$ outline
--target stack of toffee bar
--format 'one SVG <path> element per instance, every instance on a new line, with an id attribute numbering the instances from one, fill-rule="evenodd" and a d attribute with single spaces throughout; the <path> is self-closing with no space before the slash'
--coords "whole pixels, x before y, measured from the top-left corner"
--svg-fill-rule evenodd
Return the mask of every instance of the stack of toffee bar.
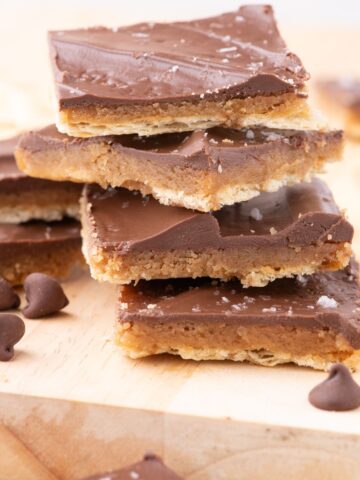
<path id="1" fill-rule="evenodd" d="M 76 264 L 82 263 L 79 215 L 79 201 L 82 185 L 68 182 L 52 182 L 48 180 L 32 178 L 19 170 L 14 157 L 14 150 L 19 139 L 15 137 L 8 140 L 0 140 L 0 275 L 13 285 L 21 285 L 29 274 L 35 272 L 42 272 L 61 279 L 67 276 Z"/>
<path id="2" fill-rule="evenodd" d="M 357 307 L 358 292 L 357 267 L 351 256 L 352 228 L 337 207 L 327 186 L 319 179 L 310 179 L 327 162 L 342 158 L 342 132 L 327 130 L 309 108 L 305 86 L 308 75 L 298 57 L 286 49 L 269 6 L 242 6 L 235 12 L 195 21 L 166 24 L 146 23 L 118 29 L 98 28 L 50 33 L 50 44 L 59 105 L 57 125 L 23 135 L 17 150 L 18 166 L 29 175 L 54 180 L 88 183 L 82 196 L 83 250 L 94 279 L 120 284 L 116 342 L 133 358 L 166 352 L 197 360 L 230 359 L 270 366 L 290 362 L 322 369 L 339 360 L 354 368 L 360 362 L 360 319 Z"/>

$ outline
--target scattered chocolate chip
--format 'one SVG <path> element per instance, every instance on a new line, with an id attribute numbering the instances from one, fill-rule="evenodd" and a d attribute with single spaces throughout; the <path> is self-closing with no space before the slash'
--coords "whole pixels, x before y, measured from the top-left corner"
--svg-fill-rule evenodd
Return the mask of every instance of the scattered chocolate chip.
<path id="1" fill-rule="evenodd" d="M 12 314 L 0 314 L 0 361 L 9 361 L 14 355 L 14 346 L 23 336 L 25 332 L 25 325 L 22 319 L 16 315 Z"/>
<path id="2" fill-rule="evenodd" d="M 69 302 L 60 284 L 54 279 L 45 274 L 39 273 L 32 273 L 25 279 L 24 286 L 26 299 L 28 303 L 22 312 L 26 318 L 34 319 L 46 316 L 56 312 L 67 306 Z"/>
<path id="3" fill-rule="evenodd" d="M 14 308 L 18 308 L 20 304 L 20 299 L 10 284 L 2 277 L 0 277 L 0 310 L 5 310 Z"/>
<path id="4" fill-rule="evenodd" d="M 312 389 L 309 395 L 309 400 L 311 404 L 317 408 L 324 410 L 337 411 L 342 411 L 353 410 L 360 406 L 360 387 L 353 379 L 351 373 L 346 366 L 339 364 L 334 364 L 331 368 L 327 379 Z"/>

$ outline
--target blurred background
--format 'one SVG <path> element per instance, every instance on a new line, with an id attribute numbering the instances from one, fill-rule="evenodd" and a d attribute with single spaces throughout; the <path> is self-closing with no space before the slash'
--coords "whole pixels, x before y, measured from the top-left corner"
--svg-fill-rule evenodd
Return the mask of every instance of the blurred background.
<path id="1" fill-rule="evenodd" d="M 109 18 L 105 9 L 110 9 L 113 13 L 112 22 L 121 24 L 125 21 L 137 22 L 144 20 L 167 20 L 192 18 L 196 16 L 211 15 L 230 9 L 236 9 L 240 2 L 236 0 L 196 0 L 184 0 L 177 2 L 173 2 L 166 0 L 154 0 L 150 1 L 142 0 L 123 1 L 119 0 L 63 0 L 59 2 L 39 0 L 13 0 L 3 4 L 1 8 L 2 12 L 5 10 L 21 9 L 16 12 L 20 16 L 40 7 L 46 10 L 47 16 L 41 15 L 45 21 L 52 16 L 51 12 L 70 8 L 70 12 L 79 7 L 88 11 L 96 9 L 100 14 L 99 21 Z M 300 1 L 280 0 L 275 0 L 271 2 L 277 10 L 278 17 L 281 22 L 290 22 L 294 24 L 315 25 L 321 24 L 328 25 L 359 26 L 360 9 L 358 0 L 304 0 Z M 250 0 L 242 3 L 255 4 L 262 2 Z M 70 13 L 69 17 L 73 16 L 74 25 L 79 19 Z M 87 11 L 82 13 L 86 17 Z"/>

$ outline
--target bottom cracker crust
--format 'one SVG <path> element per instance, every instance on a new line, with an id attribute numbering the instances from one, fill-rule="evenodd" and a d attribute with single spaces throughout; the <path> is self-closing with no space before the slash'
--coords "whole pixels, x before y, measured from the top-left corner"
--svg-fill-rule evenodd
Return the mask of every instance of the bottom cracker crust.
<path id="1" fill-rule="evenodd" d="M 31 220 L 58 221 L 66 217 L 79 219 L 80 215 L 79 208 L 79 199 L 81 190 L 78 185 L 72 186 L 61 186 L 54 182 L 54 187 L 39 189 L 33 191 L 7 192 L 0 192 L 0 223 L 22 223 Z"/>
<path id="2" fill-rule="evenodd" d="M 27 207 L 25 206 L 16 208 L 3 206 L 0 207 L 0 223 L 11 223 L 15 224 L 27 222 L 31 220 L 42 220 L 48 222 L 57 221 L 61 220 L 65 217 L 79 219 L 80 215 L 78 202 L 73 205 L 64 205 L 62 206 L 58 205 L 54 206 L 40 205 L 36 205 Z"/>

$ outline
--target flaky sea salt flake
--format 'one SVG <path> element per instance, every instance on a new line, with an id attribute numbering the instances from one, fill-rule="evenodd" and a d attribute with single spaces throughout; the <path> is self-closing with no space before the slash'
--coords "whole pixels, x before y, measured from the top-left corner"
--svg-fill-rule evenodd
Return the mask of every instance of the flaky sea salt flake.
<path id="1" fill-rule="evenodd" d="M 235 46 L 231 46 L 233 47 L 224 47 L 217 50 L 218 53 L 222 53 L 233 52 L 237 50 L 237 47 Z"/>
<path id="2" fill-rule="evenodd" d="M 148 304 L 147 307 L 147 309 L 152 310 L 156 308 L 158 306 L 155 304 Z"/>
<path id="3" fill-rule="evenodd" d="M 149 34 L 142 32 L 133 32 L 132 35 L 134 37 L 142 38 L 146 38 L 150 35 Z"/>
<path id="4" fill-rule="evenodd" d="M 257 208 L 252 208 L 250 212 L 250 217 L 257 221 L 261 221 L 263 217 L 259 209 Z"/>
<path id="5" fill-rule="evenodd" d="M 246 132 L 246 139 L 251 140 L 253 140 L 255 138 L 255 134 L 254 134 L 253 130 L 249 129 Z"/>
<path id="6" fill-rule="evenodd" d="M 338 307 L 338 302 L 333 298 L 329 297 L 325 295 L 321 295 L 323 296 L 320 296 L 316 303 L 316 305 L 321 307 L 324 308 L 328 308 L 333 309 Z"/>
<path id="7" fill-rule="evenodd" d="M 277 308 L 273 306 L 274 307 L 264 308 L 263 307 L 262 312 L 265 313 L 275 313 L 277 310 Z"/>

